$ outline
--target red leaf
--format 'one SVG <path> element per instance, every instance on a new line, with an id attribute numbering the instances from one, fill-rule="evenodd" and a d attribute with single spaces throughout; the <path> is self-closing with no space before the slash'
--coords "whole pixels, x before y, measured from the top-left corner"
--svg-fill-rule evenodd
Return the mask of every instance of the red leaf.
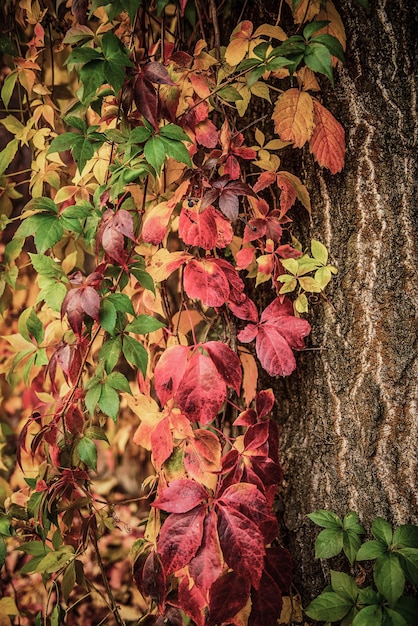
<path id="1" fill-rule="evenodd" d="M 262 366 L 270 376 L 288 376 L 296 369 L 296 362 L 292 351 L 289 345 L 282 335 L 277 331 L 276 327 L 270 324 L 266 324 L 262 326 L 260 325 L 256 340 L 256 352 Z M 238 336 L 241 341 L 243 340 Z"/>
<path id="2" fill-rule="evenodd" d="M 189 572 L 194 581 L 196 586 L 205 598 L 208 590 L 221 574 L 222 570 L 222 558 L 217 528 L 217 517 L 215 512 L 211 511 L 206 517 L 204 523 L 204 529 L 202 543 L 197 552 L 195 557 L 189 562 Z"/>
<path id="3" fill-rule="evenodd" d="M 194 259 L 189 262 L 184 271 L 184 287 L 187 294 L 191 299 L 195 298 L 200 299 L 205 306 L 218 307 L 222 306 L 229 298 L 230 289 L 228 281 L 222 269 L 217 266 L 216 259 L 205 258 L 201 260 Z"/>
<path id="4" fill-rule="evenodd" d="M 194 436 L 188 441 L 185 452 L 184 459 L 184 466 L 189 476 L 204 485 L 210 487 L 215 475 L 220 470 L 221 449 L 221 445 L 217 436 L 213 433 L 207 430 L 201 429 L 196 429 L 193 433 Z"/>
<path id="5" fill-rule="evenodd" d="M 206 121 L 200 122 L 196 125 L 195 130 L 196 141 L 200 144 L 207 148 L 213 148 L 217 145 L 219 133 L 215 125 L 208 119 L 204 120 Z"/>
<path id="6" fill-rule="evenodd" d="M 102 224 L 98 231 L 97 244 L 101 244 L 108 257 L 125 268 L 127 255 L 125 250 L 124 235 L 130 239 L 134 241 L 133 222 L 130 213 L 124 210 L 120 210 L 115 213 L 110 209 L 107 209 L 103 216 Z"/>
<path id="7" fill-rule="evenodd" d="M 203 533 L 203 524 L 205 516 L 205 506 L 200 506 L 185 513 L 178 514 L 172 513 L 164 523 L 159 536 L 158 545 L 158 551 L 161 557 L 163 565 L 166 575 L 176 571 L 188 564 L 195 555 L 202 541 Z"/>
<path id="8" fill-rule="evenodd" d="M 240 319 L 245 320 L 256 322 L 258 321 L 258 311 L 256 306 L 254 302 L 250 298 L 246 296 L 245 300 L 239 304 L 229 301 L 228 306 L 234 315 Z"/>
<path id="9" fill-rule="evenodd" d="M 326 167 L 334 174 L 341 171 L 344 165 L 345 149 L 345 134 L 342 126 L 327 109 L 314 99 L 313 101 L 314 109 L 314 118 L 315 126 L 314 131 L 309 143 L 311 151 L 319 164 Z"/>
<path id="10" fill-rule="evenodd" d="M 168 419 L 162 419 L 155 427 L 152 432 L 150 437 L 152 452 L 152 456 L 156 467 L 160 468 L 163 463 L 169 458 L 173 451 L 173 440 Z"/>
<path id="11" fill-rule="evenodd" d="M 283 214 L 287 212 L 294 204 L 296 200 L 297 196 L 296 188 L 289 179 L 288 177 L 284 176 L 279 173 L 277 176 L 277 186 L 281 189 L 280 200 L 280 206 Z"/>
<path id="12" fill-rule="evenodd" d="M 222 342 L 210 341 L 201 345 L 209 354 L 218 372 L 227 385 L 235 390 L 238 395 L 240 394 L 242 379 L 241 363 L 236 353 L 228 346 Z"/>
<path id="13" fill-rule="evenodd" d="M 250 247 L 244 248 L 238 251 L 236 258 L 237 263 L 237 267 L 239 270 L 247 268 L 250 264 L 254 262 L 255 258 L 255 250 L 251 245 Z"/>
<path id="14" fill-rule="evenodd" d="M 232 227 L 229 221 L 224 218 L 217 210 L 213 209 L 214 216 L 217 228 L 217 239 L 216 246 L 219 248 L 224 248 L 230 244 L 233 240 L 234 234 Z"/>
<path id="15" fill-rule="evenodd" d="M 181 11 L 181 15 L 184 16 L 184 14 L 187 4 L 188 0 L 179 0 Z"/>
<path id="16" fill-rule="evenodd" d="M 265 219 L 258 218 L 249 221 L 244 230 L 243 244 L 263 237 L 266 233 L 267 227 L 267 223 Z"/>
<path id="17" fill-rule="evenodd" d="M 269 423 L 266 419 L 249 427 L 244 436 L 244 441 L 245 451 L 254 455 L 261 456 L 267 456 L 268 452 Z"/>
<path id="18" fill-rule="evenodd" d="M 166 68 L 160 63 L 155 61 L 152 61 L 145 64 L 141 65 L 141 67 L 144 77 L 146 80 L 156 84 L 164 84 L 172 86 L 175 86 L 176 84 L 171 78 Z"/>
<path id="19" fill-rule="evenodd" d="M 273 184 L 276 180 L 276 172 L 266 171 L 261 173 L 259 177 L 253 188 L 254 192 L 258 193 L 260 191 Z"/>
<path id="20" fill-rule="evenodd" d="M 178 479 L 172 481 L 163 491 L 161 495 L 152 503 L 152 506 L 173 513 L 185 513 L 196 507 L 209 497 L 205 488 L 194 480 L 184 479 Z"/>
<path id="21" fill-rule="evenodd" d="M 176 396 L 176 400 L 180 408 L 189 420 L 193 422 L 199 422 L 203 425 L 207 424 L 215 418 L 221 407 L 226 397 L 226 385 L 219 374 L 213 362 L 208 356 L 195 352 L 190 360 L 185 373 L 179 385 Z"/>
<path id="22" fill-rule="evenodd" d="M 159 130 L 158 117 L 158 98 L 157 93 L 153 85 L 150 81 L 145 80 L 142 74 L 138 74 L 135 81 L 134 88 L 134 99 L 139 113 L 151 124 L 152 124 L 157 131 Z"/>
<path id="23" fill-rule="evenodd" d="M 96 290 L 93 287 L 85 286 L 73 289 L 67 292 L 61 307 L 61 319 L 66 314 L 70 325 L 73 331 L 79 336 L 82 334 L 82 327 L 85 313 L 99 323 L 100 297 Z"/>
<path id="24" fill-rule="evenodd" d="M 84 424 L 84 418 L 82 413 L 80 409 L 77 404 L 71 403 L 66 412 L 65 417 L 65 422 L 66 426 L 70 433 L 74 434 L 78 434 L 82 432 Z"/>
<path id="25" fill-rule="evenodd" d="M 72 0 L 71 5 L 71 12 L 75 18 L 79 25 L 85 25 L 87 18 L 88 0 Z"/>
<path id="26" fill-rule="evenodd" d="M 273 408 L 275 399 L 272 389 L 262 390 L 256 395 L 256 411 L 258 415 L 258 419 L 261 419 L 267 416 Z"/>
<path id="27" fill-rule="evenodd" d="M 248 324 L 245 328 L 238 333 L 237 337 L 241 343 L 248 343 L 255 339 L 258 334 L 259 330 L 258 325 L 252 324 Z"/>
<path id="28" fill-rule="evenodd" d="M 246 605 L 250 592 L 250 585 L 249 580 L 245 577 L 241 577 L 234 572 L 228 572 L 222 577 L 215 581 L 210 590 L 209 614 L 207 621 L 207 626 L 214 626 L 227 623 Z"/>
<path id="29" fill-rule="evenodd" d="M 164 609 L 166 593 L 166 579 L 161 561 L 155 550 L 152 550 L 145 561 L 142 573 L 143 589 L 144 593 L 152 598 L 157 604 L 160 611 Z"/>
<path id="30" fill-rule="evenodd" d="M 236 573 L 244 578 L 249 580 L 254 587 L 258 588 L 263 568 L 263 564 L 265 551 L 264 546 L 264 539 L 255 523 L 239 511 L 234 509 L 219 502 L 218 511 L 218 529 L 219 537 L 223 554 L 227 563 Z"/>
<path id="31" fill-rule="evenodd" d="M 215 220 L 214 211 L 213 207 L 209 206 L 200 213 L 198 207 L 198 206 L 188 209 L 183 208 L 180 215 L 179 224 L 179 235 L 184 242 L 188 245 L 201 247 L 206 250 L 210 250 L 216 246 L 218 237 L 217 224 Z"/>
<path id="32" fill-rule="evenodd" d="M 229 283 L 230 289 L 229 300 L 230 300 L 239 304 L 244 301 L 246 297 L 245 293 L 245 286 L 236 269 L 229 262 L 224 259 L 217 258 L 213 260 L 214 264 L 218 266 L 224 273 Z"/>
<path id="33" fill-rule="evenodd" d="M 292 302 L 286 297 L 282 302 L 280 298 L 276 298 L 263 312 L 261 316 L 261 323 L 267 322 L 274 325 L 278 331 L 283 336 L 292 348 L 299 350 L 304 348 L 303 338 L 307 336 L 310 332 L 310 326 L 307 321 L 294 316 Z"/>
<path id="34" fill-rule="evenodd" d="M 175 396 L 180 382 L 186 369 L 187 363 L 187 358 L 190 348 L 186 346 L 179 345 L 170 347 L 164 351 L 157 364 L 154 371 L 154 376 L 155 390 L 162 405 Z"/>
<path id="35" fill-rule="evenodd" d="M 259 589 L 251 592 L 252 609 L 249 620 L 248 626 L 258 626 L 262 623 L 265 626 L 276 626 L 282 607 L 282 594 L 289 592 L 292 579 L 292 565 L 290 553 L 280 546 L 273 546 L 266 549 L 265 568 L 261 580 Z"/>
<path id="36" fill-rule="evenodd" d="M 257 416 L 256 412 L 252 409 L 247 409 L 239 414 L 237 418 L 234 421 L 234 426 L 250 426 L 254 425 L 257 421 Z"/>
<path id="37" fill-rule="evenodd" d="M 203 611 L 207 604 L 204 596 L 203 596 L 197 585 L 192 585 L 188 576 L 184 576 L 178 588 L 178 605 L 193 621 L 196 626 L 205 626 L 205 619 Z"/>
<path id="38" fill-rule="evenodd" d="M 242 483 L 229 486 L 222 495 L 219 502 L 224 504 L 230 508 L 237 510 L 254 523 L 262 534 L 266 544 L 270 543 L 277 537 L 279 529 L 277 519 L 268 504 L 265 497 L 254 484 Z"/>

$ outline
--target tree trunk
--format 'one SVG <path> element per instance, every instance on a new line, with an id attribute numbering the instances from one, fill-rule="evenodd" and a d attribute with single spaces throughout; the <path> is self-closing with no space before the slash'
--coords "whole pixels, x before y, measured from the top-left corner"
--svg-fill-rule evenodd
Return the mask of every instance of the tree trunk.
<path id="1" fill-rule="evenodd" d="M 369 17 L 355 0 L 342 0 L 336 4 L 346 28 L 348 43 L 346 67 L 338 71 L 335 88 L 329 88 L 323 96 L 324 103 L 342 123 L 346 130 L 347 154 L 346 167 L 340 175 L 332 176 L 318 168 L 306 153 L 307 185 L 312 197 L 313 223 L 311 234 L 326 245 L 339 272 L 327 294 L 329 301 L 317 306 L 312 322 L 311 346 L 315 349 L 299 356 L 297 371 L 288 380 L 277 381 L 278 416 L 282 429 L 282 455 L 287 483 L 284 499 L 284 521 L 294 556 L 297 585 L 306 602 L 324 587 L 324 574 L 320 564 L 314 562 L 314 541 L 318 531 L 306 517 L 307 513 L 320 508 L 330 509 L 342 515 L 351 510 L 357 511 L 366 528 L 378 514 L 396 524 L 418 521 L 417 482 L 418 419 L 416 409 L 418 382 L 416 326 L 417 314 L 417 182 L 418 178 L 417 155 L 418 123 L 417 112 L 417 58 L 418 6 L 415 0 L 373 0 Z"/>

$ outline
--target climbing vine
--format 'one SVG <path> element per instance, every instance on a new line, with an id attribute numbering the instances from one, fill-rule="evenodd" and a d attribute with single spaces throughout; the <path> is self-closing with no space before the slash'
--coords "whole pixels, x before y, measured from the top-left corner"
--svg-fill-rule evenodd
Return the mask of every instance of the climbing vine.
<path id="1" fill-rule="evenodd" d="M 291 375 L 311 328 L 306 318 L 313 294 L 322 294 L 336 271 L 322 242 L 300 243 L 292 232 L 293 222 L 312 213 L 309 192 L 298 174 L 281 166 L 288 153 L 306 146 L 318 164 L 336 174 L 344 167 L 344 129 L 321 102 L 320 83 L 333 78 L 333 66 L 344 61 L 345 31 L 332 1 L 282 1 L 274 23 L 254 24 L 244 16 L 223 42 L 218 15 L 226 3 L 158 0 L 43 2 L 36 0 L 8 0 L 2 8 L 2 135 L 6 143 L 0 153 L 1 217 L 4 244 L 0 275 L 1 312 L 3 316 L 3 403 L 6 407 L 14 389 L 23 395 L 13 490 L 5 483 L 0 516 L 0 559 L 6 570 L 0 613 L 16 624 L 136 623 L 210 626 L 276 624 L 291 583 L 291 558 L 280 540 L 274 502 L 283 476 L 278 455 L 279 428 L 272 418 L 274 393 L 257 385 L 259 367 L 272 377 Z M 148 451 L 152 466 L 135 497 L 118 499 L 100 489 L 100 477 L 115 470 L 115 456 L 129 453 L 132 459 Z M 102 546 L 118 531 L 131 551 L 132 572 L 126 573 L 139 590 L 132 615 L 117 596 L 118 583 L 109 576 Z M 45 591 L 42 604 L 19 591 L 28 576 L 41 578 Z M 12 423 L 2 416 L 2 471 L 8 474 L 7 443 Z M 251 106 L 260 99 L 268 113 L 254 119 Z M 83 613 L 83 606 L 98 602 L 97 615 Z"/>

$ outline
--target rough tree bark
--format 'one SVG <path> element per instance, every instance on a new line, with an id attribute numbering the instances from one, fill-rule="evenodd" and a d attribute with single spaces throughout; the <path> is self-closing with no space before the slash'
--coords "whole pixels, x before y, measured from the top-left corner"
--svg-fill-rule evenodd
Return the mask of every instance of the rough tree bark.
<path id="1" fill-rule="evenodd" d="M 306 517 L 307 513 L 319 508 L 331 509 L 342 515 L 351 510 L 357 511 L 367 528 L 378 514 L 395 523 L 418 522 L 417 462 L 418 420 L 416 409 L 418 382 L 416 325 L 418 309 L 417 298 L 418 182 L 417 52 L 418 6 L 415 0 L 374 0 L 368 17 L 355 0 L 341 0 L 337 4 L 348 35 L 347 66 L 339 71 L 335 88 L 327 89 L 323 102 L 345 126 L 348 150 L 346 165 L 342 174 L 332 176 L 314 166 L 309 155 L 305 155 L 307 183 L 312 195 L 313 223 L 311 235 L 325 242 L 340 273 L 328 294 L 330 303 L 317 307 L 312 323 L 311 345 L 317 349 L 300 355 L 298 369 L 290 379 L 277 382 L 278 418 L 282 427 L 282 455 L 288 484 L 284 497 L 284 521 L 294 555 L 297 584 L 306 602 L 324 587 L 324 573 L 312 554 L 317 529 Z"/>

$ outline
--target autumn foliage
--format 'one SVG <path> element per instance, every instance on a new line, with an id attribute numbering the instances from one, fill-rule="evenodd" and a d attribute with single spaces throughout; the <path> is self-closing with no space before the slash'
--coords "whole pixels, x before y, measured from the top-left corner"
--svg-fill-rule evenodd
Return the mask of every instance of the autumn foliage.
<path id="1" fill-rule="evenodd" d="M 3 362 L 3 439 L 10 435 L 12 421 L 18 433 L 16 470 L 6 464 L 4 443 L 0 468 L 13 480 L 0 501 L 0 559 L 8 571 L 0 611 L 9 624 L 132 624 L 275 626 L 291 582 L 291 558 L 280 539 L 275 503 L 281 479 L 278 426 L 272 418 L 275 400 L 271 390 L 258 387 L 258 367 L 271 377 L 291 375 L 311 328 L 306 318 L 311 295 L 322 293 L 335 271 L 321 242 L 313 240 L 307 250 L 292 234 L 292 221 L 311 212 L 309 193 L 298 174 L 282 168 L 281 157 L 306 145 L 319 165 L 335 174 L 344 167 L 344 129 L 320 100 L 320 81 L 333 79 L 333 67 L 344 60 L 345 30 L 332 2 L 286 1 L 274 24 L 254 24 L 244 18 L 221 43 L 215 1 L 207 8 L 197 1 L 79 1 L 44 5 L 35 0 L 9 1 L 3 8 L 0 48 L 3 54 L 2 125 L 6 142 L 0 154 L 2 261 L 0 269 Z M 102 475 L 116 470 L 115 456 L 144 457 L 147 450 L 152 465 L 130 500 L 100 488 Z M 136 527 L 122 541 L 131 554 L 132 571 L 120 569 L 109 582 L 104 547 L 119 532 L 124 518 Z M 41 579 L 47 593 L 42 604 L 12 588 L 25 587 L 28 577 Z M 129 601 L 115 599 L 118 585 L 127 577 L 136 587 Z M 24 394 L 20 423 L 10 415 L 13 394 Z M 255 120 L 251 105 L 260 98 L 268 114 Z M 19 174 L 25 170 L 28 185 L 19 193 Z M 84 608 L 100 596 L 97 615 Z M 260 309 L 257 292 L 268 294 L 268 304 Z"/>

